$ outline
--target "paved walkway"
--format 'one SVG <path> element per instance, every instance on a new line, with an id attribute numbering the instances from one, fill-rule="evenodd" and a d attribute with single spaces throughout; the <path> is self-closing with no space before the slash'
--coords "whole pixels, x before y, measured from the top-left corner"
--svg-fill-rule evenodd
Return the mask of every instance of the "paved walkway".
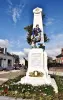
<path id="1" fill-rule="evenodd" d="M 50 68 L 49 69 L 49 74 L 54 75 L 56 75 L 63 76 L 63 67 L 52 67 Z"/>
<path id="2" fill-rule="evenodd" d="M 50 66 L 49 71 L 52 71 L 63 72 L 63 67 L 51 67 Z"/>
<path id="3" fill-rule="evenodd" d="M 20 75 L 25 75 L 25 70 L 23 69 L 19 70 L 18 70 L 6 71 L 8 72 L 4 71 L 0 71 L 0 85 L 10 79 L 14 79 L 14 78 L 19 76 Z"/>
<path id="4" fill-rule="evenodd" d="M 0 96 L 0 100 L 31 100 L 29 99 L 23 99 L 21 98 L 17 99 L 9 97 L 4 96 Z"/>
<path id="5" fill-rule="evenodd" d="M 63 76 L 63 72 L 51 71 L 49 71 L 49 74 L 52 75 L 56 75 Z"/>

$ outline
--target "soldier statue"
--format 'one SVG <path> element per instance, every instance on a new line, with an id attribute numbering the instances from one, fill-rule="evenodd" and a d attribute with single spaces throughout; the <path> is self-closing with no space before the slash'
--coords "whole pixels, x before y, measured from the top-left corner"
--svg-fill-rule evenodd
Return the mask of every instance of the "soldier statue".
<path id="1" fill-rule="evenodd" d="M 41 29 L 40 29 L 38 24 L 35 26 L 37 27 L 32 30 L 31 41 L 31 45 L 32 47 L 36 47 L 36 43 L 41 41 Z"/>

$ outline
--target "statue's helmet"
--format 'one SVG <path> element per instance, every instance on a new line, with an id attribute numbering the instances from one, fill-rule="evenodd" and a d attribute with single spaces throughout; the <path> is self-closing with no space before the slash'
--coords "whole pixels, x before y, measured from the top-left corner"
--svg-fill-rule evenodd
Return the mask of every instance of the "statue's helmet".
<path id="1" fill-rule="evenodd" d="M 36 27 L 39 27 L 39 24 L 36 24 Z"/>

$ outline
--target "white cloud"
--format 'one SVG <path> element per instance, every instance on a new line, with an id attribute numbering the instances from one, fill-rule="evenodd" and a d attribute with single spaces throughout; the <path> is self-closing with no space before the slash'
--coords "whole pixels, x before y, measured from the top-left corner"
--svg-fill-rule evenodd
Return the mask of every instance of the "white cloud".
<path id="1" fill-rule="evenodd" d="M 22 11 L 23 10 L 17 7 L 13 8 L 12 9 L 12 17 L 15 24 L 19 18 L 20 20 L 20 15 Z"/>
<path id="2" fill-rule="evenodd" d="M 61 48 L 53 48 L 55 49 L 50 49 L 46 50 L 48 55 L 49 56 L 54 58 L 55 57 L 59 54 L 61 53 Z"/>
<path id="3" fill-rule="evenodd" d="M 31 48 L 24 48 L 24 51 L 27 55 L 29 53 L 30 49 Z"/>
<path id="4" fill-rule="evenodd" d="M 52 18 L 49 18 L 46 20 L 50 21 L 54 21 L 56 19 Z"/>
<path id="5" fill-rule="evenodd" d="M 54 21 L 54 19 L 52 18 L 48 18 L 46 22 L 46 26 L 52 25 Z"/>
<path id="6" fill-rule="evenodd" d="M 24 35 L 22 36 L 18 36 L 17 38 L 13 38 L 12 40 L 12 37 L 9 41 L 10 45 L 9 44 L 9 49 L 12 49 L 10 48 L 15 49 L 13 48 L 17 49 L 21 49 L 27 46 L 28 45 L 26 40 L 26 36 Z"/>
<path id="7" fill-rule="evenodd" d="M 19 55 L 20 58 L 23 58 L 25 55 L 25 53 L 21 51 L 12 51 L 11 54 L 14 54 Z"/>
<path id="8" fill-rule="evenodd" d="M 18 23 L 16 22 L 20 19 L 21 15 L 22 12 L 24 7 L 25 7 L 25 4 L 23 3 L 21 3 L 18 5 L 13 6 L 12 2 L 10 1 L 12 0 L 8 0 L 9 8 L 8 7 L 8 12 L 11 16 L 14 23 Z"/>
<path id="9" fill-rule="evenodd" d="M 49 56 L 55 57 L 56 56 L 61 53 L 61 48 L 63 48 L 63 33 L 59 33 L 59 34 L 52 35 L 50 38 L 50 42 L 46 44 L 46 50 Z"/>
<path id="10" fill-rule="evenodd" d="M 8 47 L 9 41 L 7 40 L 0 39 L 0 47 Z"/>
<path id="11" fill-rule="evenodd" d="M 52 21 L 48 21 L 46 24 L 46 26 L 51 25 L 52 25 Z"/>
<path id="12" fill-rule="evenodd" d="M 18 52 L 14 51 L 13 51 L 9 53 L 14 54 L 15 54 L 19 56 L 20 60 L 20 64 L 24 64 L 25 66 L 25 59 L 24 61 L 25 53 L 21 51 L 16 51 Z"/>
<path id="13" fill-rule="evenodd" d="M 11 0 L 7 0 L 7 2 L 10 4 L 8 5 L 12 5 L 12 4 Z"/>

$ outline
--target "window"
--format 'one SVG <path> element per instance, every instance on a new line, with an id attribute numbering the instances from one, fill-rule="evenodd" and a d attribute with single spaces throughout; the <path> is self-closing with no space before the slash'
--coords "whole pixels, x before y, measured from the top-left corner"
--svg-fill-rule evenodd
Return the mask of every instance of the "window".
<path id="1" fill-rule="evenodd" d="M 11 66 L 12 64 L 12 60 L 8 59 L 8 66 Z"/>

